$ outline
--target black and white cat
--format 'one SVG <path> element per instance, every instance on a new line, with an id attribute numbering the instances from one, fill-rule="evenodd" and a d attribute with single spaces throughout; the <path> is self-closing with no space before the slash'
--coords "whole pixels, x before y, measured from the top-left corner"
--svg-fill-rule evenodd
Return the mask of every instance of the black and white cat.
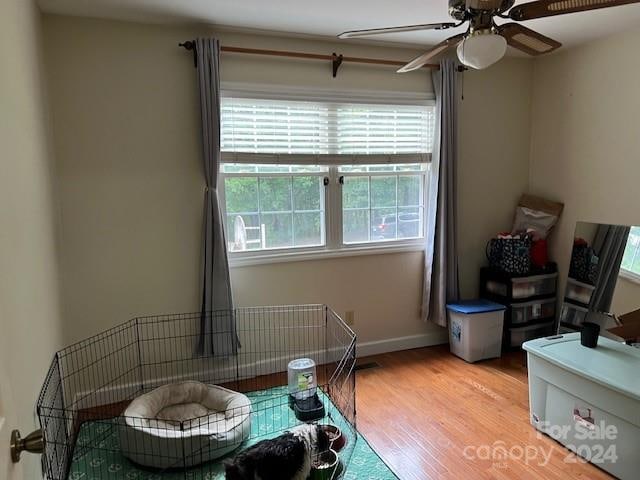
<path id="1" fill-rule="evenodd" d="M 239 453 L 232 459 L 225 462 L 225 474 L 227 480 L 306 480 L 311 473 L 312 456 L 329 449 L 329 437 L 323 429 L 316 425 L 305 424 L 296 427 L 273 439 L 263 440 Z"/>

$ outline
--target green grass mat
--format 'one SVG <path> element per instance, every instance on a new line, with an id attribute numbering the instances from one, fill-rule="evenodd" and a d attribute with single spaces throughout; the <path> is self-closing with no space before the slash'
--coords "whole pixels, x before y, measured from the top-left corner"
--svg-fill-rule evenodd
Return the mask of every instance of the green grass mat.
<path id="1" fill-rule="evenodd" d="M 116 419 L 107 421 L 91 421 L 83 423 L 79 432 L 68 480 L 223 480 L 224 476 L 221 461 L 211 462 L 187 470 L 159 472 L 145 469 L 130 462 L 119 451 L 117 434 Z M 342 478 L 346 480 L 397 480 L 398 478 L 381 459 L 359 433 L 350 430 L 337 409 L 324 394 L 320 393 L 328 415 L 321 423 L 332 423 L 340 427 L 347 438 L 347 445 L 344 451 L 346 470 Z M 238 451 L 260 440 L 274 436 L 276 432 L 292 427 L 298 423 L 286 401 L 287 387 L 277 387 L 264 391 L 251 392 L 247 394 L 254 406 L 252 417 L 252 430 L 250 439 L 242 445 Z"/>

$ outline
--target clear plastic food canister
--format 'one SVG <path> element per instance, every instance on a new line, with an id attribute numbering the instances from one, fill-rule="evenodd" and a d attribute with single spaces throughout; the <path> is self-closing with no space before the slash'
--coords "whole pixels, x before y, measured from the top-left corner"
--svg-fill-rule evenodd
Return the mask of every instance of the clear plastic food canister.
<path id="1" fill-rule="evenodd" d="M 301 358 L 289 362 L 288 367 L 288 381 L 289 393 L 298 399 L 302 400 L 314 396 L 316 393 L 317 382 L 316 375 L 316 364 L 312 359 L 306 358 Z"/>

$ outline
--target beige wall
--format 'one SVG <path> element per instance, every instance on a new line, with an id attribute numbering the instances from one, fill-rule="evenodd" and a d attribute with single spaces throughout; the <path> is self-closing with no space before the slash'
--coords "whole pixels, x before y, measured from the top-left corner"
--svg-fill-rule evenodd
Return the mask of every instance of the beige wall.
<path id="1" fill-rule="evenodd" d="M 197 28 L 154 26 L 50 16 L 45 19 L 46 57 L 54 112 L 56 157 L 62 207 L 62 278 L 67 341 L 81 338 L 136 315 L 197 310 L 198 306 L 198 269 L 202 194 L 197 103 L 192 57 L 177 47 L 177 42 L 194 37 Z M 465 100 L 461 106 L 460 208 L 463 287 L 465 295 L 474 295 L 487 238 L 495 231 L 509 227 L 515 197 L 527 188 L 530 62 L 508 59 L 492 70 L 465 75 Z M 339 311 L 355 310 L 358 338 L 364 342 L 409 336 L 413 342 L 441 341 L 441 330 L 418 319 L 422 281 L 422 252 L 412 252 L 254 266 L 232 269 L 233 291 L 239 305 L 323 302 Z M 328 64 L 223 55 L 222 80 L 300 86 L 323 89 L 391 91 L 429 93 L 431 88 L 428 72 L 397 76 L 392 70 L 350 65 L 343 66 L 337 79 L 332 79 Z M 416 51 L 320 42 L 314 40 L 259 37 L 223 32 L 218 35 L 228 44 L 407 59 Z"/>
<path id="2" fill-rule="evenodd" d="M 489 239 L 498 232 L 511 230 L 515 208 L 520 195 L 528 190 L 532 63 L 524 59 L 506 58 L 484 71 L 467 71 L 464 75 L 462 87 L 465 99 L 460 102 L 459 117 L 459 129 L 458 200 L 459 216 L 458 229 L 461 291 L 463 296 L 473 296 L 478 294 L 479 270 L 486 262 L 485 246 Z"/>
<path id="3" fill-rule="evenodd" d="M 18 428 L 26 435 L 35 428 L 34 407 L 48 365 L 60 343 L 61 337 L 54 228 L 56 213 L 52 180 L 44 93 L 41 83 L 40 15 L 30 1 L 11 0 L 3 3 L 0 18 L 0 63 L 2 67 L 0 78 L 0 424 L 5 416 L 4 424 L 0 426 L 0 479 L 39 478 L 39 457 L 26 455 L 20 465 L 14 467 L 9 460 L 8 440 L 11 429 Z"/>
<path id="4" fill-rule="evenodd" d="M 636 53 L 640 43 L 640 29 L 617 35 L 535 61 L 533 82 L 531 164 L 530 179 L 532 192 L 565 202 L 565 208 L 553 244 L 563 274 L 567 271 L 575 225 L 578 220 L 614 224 L 639 224 L 638 191 L 640 139 L 637 116 L 640 109 L 640 96 L 638 92 L 638 79 L 640 75 L 640 59 Z"/>
<path id="5" fill-rule="evenodd" d="M 640 308 L 640 284 L 636 281 L 620 276 L 618 279 L 612 303 L 611 311 L 619 316 L 636 310 Z"/>

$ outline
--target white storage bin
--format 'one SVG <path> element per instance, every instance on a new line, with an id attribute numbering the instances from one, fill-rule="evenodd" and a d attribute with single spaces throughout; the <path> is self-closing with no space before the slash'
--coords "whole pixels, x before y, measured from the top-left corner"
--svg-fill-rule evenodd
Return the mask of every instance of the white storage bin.
<path id="1" fill-rule="evenodd" d="M 560 322 L 576 326 L 580 326 L 585 320 L 588 313 L 588 309 L 583 307 L 578 306 L 564 301 L 562 308 L 560 316 Z"/>
<path id="2" fill-rule="evenodd" d="M 448 316 L 450 352 L 469 362 L 474 362 L 485 359 L 500 357 L 501 353 L 501 348 L 505 306 L 485 300 L 474 300 L 447 304 Z"/>
<path id="3" fill-rule="evenodd" d="M 553 334 L 554 321 L 544 323 L 531 325 L 523 327 L 510 328 L 508 334 L 508 343 L 511 348 L 520 347 L 525 342 L 534 339 L 551 335 Z"/>
<path id="4" fill-rule="evenodd" d="M 640 471 L 640 457 L 638 447 L 640 443 L 640 383 L 637 378 L 640 367 L 640 350 L 600 336 L 597 348 L 588 348 L 581 346 L 579 332 L 548 338 L 543 338 L 527 342 L 523 347 L 527 352 L 530 416 L 530 422 L 538 430 L 550 436 L 578 454 L 594 462 L 598 467 L 623 480 L 637 479 Z"/>
<path id="5" fill-rule="evenodd" d="M 557 273 L 550 274 L 540 275 L 535 276 L 512 278 L 512 299 L 521 299 L 530 297 L 554 294 L 556 290 Z"/>
<path id="6" fill-rule="evenodd" d="M 565 295 L 566 298 L 580 303 L 585 305 L 589 305 L 593 293 L 595 289 L 595 286 L 580 282 L 574 279 L 569 277 L 567 280 Z"/>
<path id="7" fill-rule="evenodd" d="M 551 317 L 555 317 L 556 307 L 556 298 L 554 298 L 518 303 L 514 303 L 510 305 L 511 309 L 511 324 L 519 324 Z"/>

